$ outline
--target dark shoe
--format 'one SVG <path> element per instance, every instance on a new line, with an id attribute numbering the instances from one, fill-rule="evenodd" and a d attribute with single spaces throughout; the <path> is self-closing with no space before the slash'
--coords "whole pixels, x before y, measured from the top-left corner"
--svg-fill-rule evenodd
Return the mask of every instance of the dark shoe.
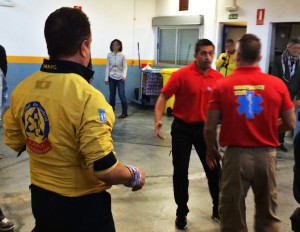
<path id="1" fill-rule="evenodd" d="M 219 216 L 216 216 L 212 215 L 211 218 L 213 220 L 219 224 L 220 224 Z"/>
<path id="2" fill-rule="evenodd" d="M 123 114 L 118 117 L 119 119 L 123 119 L 128 117 L 128 114 Z"/>
<path id="3" fill-rule="evenodd" d="M 211 218 L 213 220 L 219 224 L 220 224 L 219 215 L 218 211 L 218 207 L 216 206 L 213 207 L 213 212 Z"/>
<path id="4" fill-rule="evenodd" d="M 288 149 L 282 144 L 281 143 L 279 147 L 278 145 L 278 149 L 284 152 L 288 152 Z"/>
<path id="5" fill-rule="evenodd" d="M 13 229 L 14 228 L 14 224 L 6 218 L 5 218 L 1 221 L 0 222 L 0 231 L 9 231 Z"/>
<path id="6" fill-rule="evenodd" d="M 186 228 L 187 228 L 187 217 L 185 216 L 181 217 L 177 216 L 175 222 L 176 228 L 182 230 Z"/>

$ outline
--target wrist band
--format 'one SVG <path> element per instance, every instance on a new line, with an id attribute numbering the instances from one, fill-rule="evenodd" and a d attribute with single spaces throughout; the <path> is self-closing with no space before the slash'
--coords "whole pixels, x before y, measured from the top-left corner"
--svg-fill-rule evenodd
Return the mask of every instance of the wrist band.
<path id="1" fill-rule="evenodd" d="M 131 177 L 130 181 L 126 184 L 123 184 L 127 187 L 133 187 L 139 184 L 141 180 L 141 175 L 137 168 L 134 166 L 128 165 L 124 166 L 127 167 L 129 169 L 131 176 Z"/>

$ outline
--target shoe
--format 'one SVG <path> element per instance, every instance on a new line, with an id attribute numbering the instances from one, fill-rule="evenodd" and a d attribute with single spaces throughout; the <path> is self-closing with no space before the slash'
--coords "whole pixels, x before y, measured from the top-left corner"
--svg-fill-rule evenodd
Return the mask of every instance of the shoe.
<path id="1" fill-rule="evenodd" d="M 128 114 L 123 114 L 118 117 L 119 119 L 123 119 L 128 117 Z"/>
<path id="2" fill-rule="evenodd" d="M 1 221 L 0 222 L 0 231 L 9 231 L 13 229 L 14 228 L 14 224 L 6 218 L 5 218 Z"/>
<path id="3" fill-rule="evenodd" d="M 278 145 L 278 149 L 284 152 L 288 152 L 288 149 L 282 144 L 281 143 L 279 147 Z"/>
<path id="4" fill-rule="evenodd" d="M 182 230 L 186 228 L 187 228 L 187 217 L 185 216 L 181 217 L 177 216 L 175 222 L 176 228 Z"/>
<path id="5" fill-rule="evenodd" d="M 219 216 L 216 216 L 212 215 L 211 218 L 213 220 L 219 224 L 220 224 Z"/>

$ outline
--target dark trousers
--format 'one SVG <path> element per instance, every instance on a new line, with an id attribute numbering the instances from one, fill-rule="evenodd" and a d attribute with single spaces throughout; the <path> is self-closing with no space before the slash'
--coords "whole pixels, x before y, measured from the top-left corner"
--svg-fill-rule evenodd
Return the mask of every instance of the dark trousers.
<path id="1" fill-rule="evenodd" d="M 45 190 L 34 185 L 31 185 L 31 191 L 32 211 L 36 222 L 35 227 L 32 232 L 107 232 L 115 232 L 114 222 L 111 211 L 111 199 L 110 194 L 105 191 L 97 194 L 92 194 L 79 197 L 67 197 Z"/>
<path id="2" fill-rule="evenodd" d="M 292 230 L 295 232 L 300 232 L 300 208 L 298 207 L 291 216 L 291 218 L 290 216 Z"/>
<path id="3" fill-rule="evenodd" d="M 297 202 L 300 204 L 300 132 L 298 132 L 294 140 L 294 160 L 295 158 L 294 173 L 293 190 L 294 196 Z M 300 224 L 300 219 L 299 221 L 299 226 Z M 299 214 L 300 216 L 300 213 Z"/>
<path id="4" fill-rule="evenodd" d="M 2 221 L 5 217 L 0 207 L 0 221 Z"/>
<path id="5" fill-rule="evenodd" d="M 110 77 L 109 76 L 109 81 L 110 99 L 110 105 L 111 105 L 113 109 L 115 109 L 115 105 L 116 103 L 115 99 L 116 95 L 116 89 L 118 88 L 119 97 L 121 101 L 122 109 L 122 113 L 123 115 L 127 115 L 127 108 L 128 108 L 126 99 L 125 90 L 125 82 L 124 82 L 121 80 L 116 80 Z"/>
<path id="6" fill-rule="evenodd" d="M 194 146 L 202 164 L 207 177 L 209 189 L 213 202 L 213 211 L 214 215 L 218 215 L 219 182 L 220 173 L 221 169 L 219 161 L 218 166 L 212 170 L 209 169 L 206 162 L 206 146 L 203 135 L 203 129 L 204 123 L 200 122 L 191 124 L 188 124 L 178 118 L 174 117 L 171 130 L 172 140 L 172 145 L 173 165 L 174 169 L 173 178 L 174 198 L 177 205 L 177 209 L 176 216 L 185 216 L 189 211 L 187 204 L 189 198 L 188 189 L 189 184 L 188 175 L 188 171 L 192 145 Z"/>
<path id="7" fill-rule="evenodd" d="M 285 132 L 281 133 L 279 133 L 278 136 L 278 142 L 281 144 L 285 143 L 284 142 L 285 134 Z"/>

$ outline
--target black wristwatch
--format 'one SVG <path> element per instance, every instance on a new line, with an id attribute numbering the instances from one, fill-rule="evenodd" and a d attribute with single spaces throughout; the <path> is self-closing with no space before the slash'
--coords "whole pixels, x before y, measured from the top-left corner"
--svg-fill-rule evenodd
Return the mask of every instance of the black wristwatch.
<path id="1" fill-rule="evenodd" d="M 222 58 L 225 62 L 226 59 L 227 58 L 223 56 Z"/>

